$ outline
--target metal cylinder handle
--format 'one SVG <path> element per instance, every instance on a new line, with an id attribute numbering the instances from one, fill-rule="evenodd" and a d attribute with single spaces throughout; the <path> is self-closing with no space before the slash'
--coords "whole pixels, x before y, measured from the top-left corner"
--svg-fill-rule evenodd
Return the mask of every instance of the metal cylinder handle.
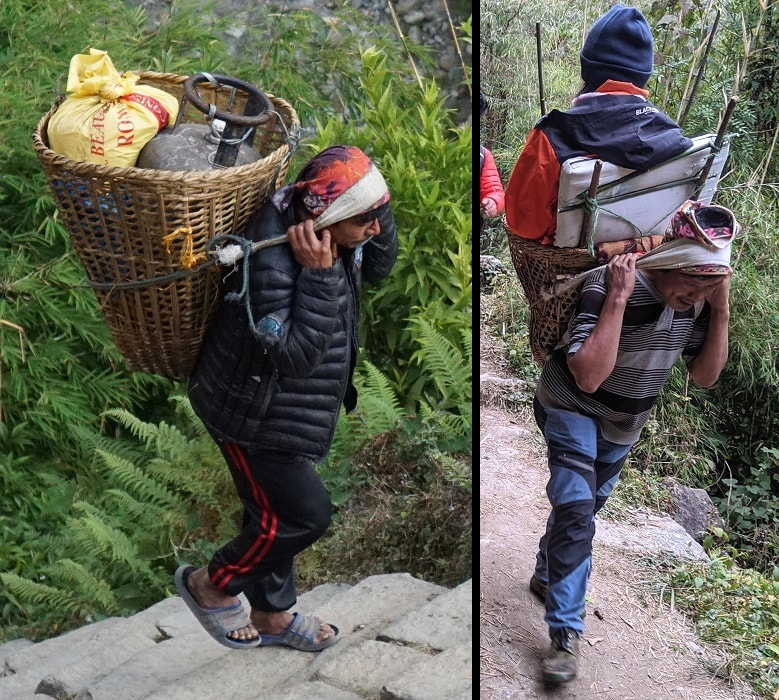
<path id="1" fill-rule="evenodd" d="M 190 77 L 185 81 L 183 87 L 186 98 L 200 111 L 211 119 L 218 119 L 235 126 L 250 127 L 256 127 L 268 121 L 273 115 L 273 106 L 269 98 L 262 92 L 252 85 L 239 79 L 217 74 L 205 74 L 201 73 Z M 218 87 L 227 86 L 240 89 L 249 95 L 245 110 L 255 114 L 237 114 L 217 109 L 215 105 L 205 102 L 197 90 L 197 84 L 208 83 Z"/>

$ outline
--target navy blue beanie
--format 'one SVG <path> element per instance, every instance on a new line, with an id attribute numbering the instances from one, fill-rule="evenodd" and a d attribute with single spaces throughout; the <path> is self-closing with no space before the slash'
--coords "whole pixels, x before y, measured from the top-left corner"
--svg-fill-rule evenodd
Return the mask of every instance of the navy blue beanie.
<path id="1" fill-rule="evenodd" d="M 646 20 L 638 9 L 617 4 L 595 22 L 588 34 L 580 54 L 581 76 L 586 86 L 595 89 L 609 79 L 624 82 L 630 82 L 639 87 L 645 86 L 652 72 L 653 64 L 653 43 L 650 29 Z"/>

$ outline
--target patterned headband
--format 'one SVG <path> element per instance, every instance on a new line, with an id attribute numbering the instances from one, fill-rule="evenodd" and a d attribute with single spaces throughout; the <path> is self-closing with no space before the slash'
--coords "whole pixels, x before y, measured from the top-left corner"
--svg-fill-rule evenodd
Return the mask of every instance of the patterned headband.
<path id="1" fill-rule="evenodd" d="M 326 149 L 313 158 L 302 170 L 294 186 L 300 190 L 303 203 L 310 212 L 319 218 L 336 200 L 361 181 L 370 183 L 370 187 L 361 187 L 363 191 L 359 202 L 353 202 L 362 209 L 348 215 L 352 216 L 375 208 L 389 201 L 389 193 L 382 177 L 376 178 L 377 171 L 368 157 L 359 148 L 351 146 L 336 146 Z"/>

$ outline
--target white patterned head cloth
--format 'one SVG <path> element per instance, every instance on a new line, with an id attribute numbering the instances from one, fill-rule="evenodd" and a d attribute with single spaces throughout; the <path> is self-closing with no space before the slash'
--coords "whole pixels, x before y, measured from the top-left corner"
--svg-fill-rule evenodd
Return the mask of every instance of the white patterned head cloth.
<path id="1" fill-rule="evenodd" d="M 300 191 L 303 204 L 315 216 L 314 229 L 320 230 L 332 224 L 377 208 L 389 201 L 389 192 L 384 178 L 372 162 L 359 148 L 351 146 L 333 146 L 321 152 L 309 161 L 301 171 L 293 187 Z"/>
<path id="2" fill-rule="evenodd" d="M 655 250 L 666 249 L 658 257 L 640 265 L 646 267 L 651 265 L 661 269 L 676 269 L 686 274 L 699 275 L 725 275 L 730 269 L 730 253 L 732 241 L 741 229 L 732 211 L 722 206 L 705 204 L 698 201 L 687 200 L 673 216 L 666 235 L 666 242 Z"/>
<path id="3" fill-rule="evenodd" d="M 694 240 L 683 238 L 678 238 L 666 242 L 640 257 L 636 262 L 636 268 L 643 269 L 677 270 L 686 274 L 696 275 L 724 275 L 730 271 L 730 261 L 731 249 L 730 245 L 719 248 L 706 246 Z"/>

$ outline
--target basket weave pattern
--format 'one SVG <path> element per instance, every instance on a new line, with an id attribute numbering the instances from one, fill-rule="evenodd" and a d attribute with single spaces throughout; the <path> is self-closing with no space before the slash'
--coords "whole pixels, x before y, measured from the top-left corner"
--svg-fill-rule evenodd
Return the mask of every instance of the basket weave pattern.
<path id="1" fill-rule="evenodd" d="M 66 228 L 90 282 L 102 285 L 134 283 L 134 287 L 95 288 L 98 300 L 113 339 L 130 369 L 180 379 L 191 372 L 209 323 L 220 299 L 221 273 L 216 265 L 196 266 L 206 260 L 206 244 L 217 235 L 241 233 L 251 216 L 285 180 L 291 147 L 286 136 L 300 122 L 292 106 L 282 99 L 268 95 L 278 115 L 257 128 L 253 146 L 262 157 L 254 163 L 230 168 L 191 172 L 112 167 L 74 161 L 49 149 L 46 127 L 58 104 L 42 117 L 33 135 L 33 143 Z M 186 76 L 141 71 L 139 82 L 163 89 L 181 99 Z M 231 90 L 199 85 L 203 99 L 227 111 Z M 179 122 L 205 123 L 205 115 L 189 105 Z M 192 272 L 183 278 L 164 282 L 152 281 L 191 268 Z M 237 96 L 229 109 L 240 112 L 246 96 Z"/>
<path id="2" fill-rule="evenodd" d="M 543 367 L 555 346 L 565 332 L 569 320 L 578 300 L 579 288 L 560 293 L 553 293 L 555 284 L 598 265 L 597 261 L 585 248 L 558 248 L 522 238 L 506 229 L 512 261 L 529 304 L 530 312 L 529 330 L 530 346 L 534 360 Z"/>

